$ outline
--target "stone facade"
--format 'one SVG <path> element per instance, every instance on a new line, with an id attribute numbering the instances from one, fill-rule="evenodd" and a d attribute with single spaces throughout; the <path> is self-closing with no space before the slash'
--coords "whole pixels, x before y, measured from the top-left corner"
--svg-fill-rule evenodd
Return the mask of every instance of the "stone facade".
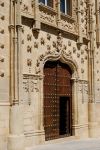
<path id="1" fill-rule="evenodd" d="M 44 71 L 43 73 L 44 66 L 47 61 L 54 61 L 59 60 L 64 63 L 69 65 L 72 71 L 72 128 L 76 137 L 80 138 L 95 137 L 99 137 L 100 135 L 100 69 L 99 71 L 100 63 L 100 53 L 99 49 L 100 45 L 100 29 L 99 25 L 100 21 L 100 16 L 99 12 L 100 0 L 72 0 L 72 16 L 66 15 L 60 12 L 60 0 L 53 0 L 53 4 L 54 8 L 51 8 L 40 3 L 36 0 L 0 0 L 0 65 L 0 134 L 0 150 L 23 150 L 27 147 L 31 147 L 37 144 L 45 143 L 45 135 L 43 123 L 43 87 Z"/>

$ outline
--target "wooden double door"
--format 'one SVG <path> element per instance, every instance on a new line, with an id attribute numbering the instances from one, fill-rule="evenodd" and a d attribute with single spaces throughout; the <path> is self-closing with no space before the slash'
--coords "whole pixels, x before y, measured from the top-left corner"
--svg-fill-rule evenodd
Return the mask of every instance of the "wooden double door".
<path id="1" fill-rule="evenodd" d="M 70 136 L 72 135 L 72 113 L 72 108 L 71 104 L 72 96 L 72 91 L 71 78 L 72 74 L 71 70 L 68 65 L 64 64 L 59 61 L 55 61 L 53 62 L 49 61 L 45 64 L 44 69 L 44 122 L 45 136 L 45 140 L 49 140 L 56 139 L 61 137 Z"/>

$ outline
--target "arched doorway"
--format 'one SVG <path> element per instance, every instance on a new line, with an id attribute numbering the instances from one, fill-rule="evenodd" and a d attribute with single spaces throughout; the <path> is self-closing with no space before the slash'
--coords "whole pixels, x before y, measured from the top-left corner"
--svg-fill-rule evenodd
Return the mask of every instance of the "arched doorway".
<path id="1" fill-rule="evenodd" d="M 59 61 L 49 61 L 45 63 L 44 70 L 44 124 L 45 136 L 45 140 L 49 140 L 56 139 L 62 137 L 71 136 L 72 134 L 72 86 L 71 84 L 72 72 L 69 66 Z"/>

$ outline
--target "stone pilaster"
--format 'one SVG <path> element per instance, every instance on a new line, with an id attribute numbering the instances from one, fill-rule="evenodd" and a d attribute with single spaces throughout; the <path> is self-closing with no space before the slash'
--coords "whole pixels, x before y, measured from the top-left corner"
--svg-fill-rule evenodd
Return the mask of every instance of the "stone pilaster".
<path id="1" fill-rule="evenodd" d="M 59 27 L 61 19 L 61 18 L 60 5 L 60 0 L 57 0 L 57 4 L 56 2 L 57 8 L 57 23 L 58 27 Z"/>
<path id="2" fill-rule="evenodd" d="M 100 24 L 99 26 L 100 22 L 100 15 L 99 4 L 99 0 L 96 0 L 96 39 L 97 45 L 100 45 Z"/>
<path id="3" fill-rule="evenodd" d="M 40 17 L 39 12 L 40 14 L 39 9 L 39 4 L 38 0 L 34 0 L 33 2 L 32 0 L 33 5 L 33 9 L 34 13 L 35 24 L 33 26 L 33 30 L 37 30 L 36 31 L 40 30 Z"/>
<path id="4" fill-rule="evenodd" d="M 89 95 L 88 110 L 88 114 L 89 130 L 89 137 L 96 137 L 96 124 L 97 126 L 96 117 L 96 108 L 95 104 L 94 89 L 94 33 L 95 29 L 94 24 L 94 15 L 93 17 L 94 13 L 93 14 L 94 10 L 94 1 L 89 0 L 87 3 L 88 8 L 88 12 L 89 28 L 89 32 L 88 30 L 89 37 L 89 41 L 90 39 L 88 46 L 89 49 L 88 54 L 88 72 L 89 88 Z"/>
<path id="5" fill-rule="evenodd" d="M 78 6 L 77 5 L 77 9 L 78 23 L 78 34 L 79 38 L 78 39 L 77 44 L 81 45 L 83 42 L 82 32 L 81 25 L 81 15 L 80 4 L 80 0 L 78 0 L 77 4 Z"/>
<path id="6" fill-rule="evenodd" d="M 35 82 L 37 82 L 37 85 L 35 85 L 39 88 L 35 89 L 34 88 L 33 99 L 31 105 L 34 109 L 34 125 L 35 123 L 34 127 L 33 142 L 34 145 L 42 143 L 44 143 L 45 139 L 44 134 L 43 119 L 43 77 L 41 77 L 37 76 L 36 78 L 35 76 Z"/>
<path id="7" fill-rule="evenodd" d="M 8 150 L 24 150 L 24 144 L 25 146 L 24 139 L 24 133 L 23 135 L 24 131 L 23 132 L 24 128 L 24 124 L 23 126 L 24 120 L 24 113 L 23 106 L 19 105 L 14 105 L 16 106 L 12 106 L 10 109 L 10 133 L 8 139 Z"/>
<path id="8" fill-rule="evenodd" d="M 78 80 L 76 78 L 72 78 L 72 134 L 76 136 L 77 138 L 79 135 L 79 127 L 78 129 L 79 123 L 79 117 L 78 112 L 79 114 L 78 109 Z"/>
<path id="9" fill-rule="evenodd" d="M 20 65 L 20 57 L 19 57 L 21 49 L 19 40 L 20 42 L 21 38 L 20 40 L 21 23 L 20 8 L 20 1 L 18 0 L 12 0 L 10 4 L 11 5 L 10 20 L 10 45 L 10 52 L 11 56 L 10 61 L 10 96 L 10 104 L 11 106 L 9 112 L 10 119 L 9 120 L 9 128 L 8 145 L 8 150 L 24 150 L 24 123 L 24 112 L 23 108 L 25 108 L 20 104 L 20 100 L 21 98 L 19 92 L 20 90 L 19 85 L 21 80 L 20 79 L 21 72 L 19 71 L 21 70 Z"/>

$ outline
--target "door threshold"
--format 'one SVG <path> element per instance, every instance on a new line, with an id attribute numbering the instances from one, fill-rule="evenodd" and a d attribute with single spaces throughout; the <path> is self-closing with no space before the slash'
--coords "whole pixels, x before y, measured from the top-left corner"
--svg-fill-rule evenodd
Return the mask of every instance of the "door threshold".
<path id="1" fill-rule="evenodd" d="M 68 141 L 77 140 L 79 138 L 75 136 L 71 136 L 69 137 L 64 137 L 56 139 L 45 141 L 45 145 L 46 144 L 58 143 Z"/>

